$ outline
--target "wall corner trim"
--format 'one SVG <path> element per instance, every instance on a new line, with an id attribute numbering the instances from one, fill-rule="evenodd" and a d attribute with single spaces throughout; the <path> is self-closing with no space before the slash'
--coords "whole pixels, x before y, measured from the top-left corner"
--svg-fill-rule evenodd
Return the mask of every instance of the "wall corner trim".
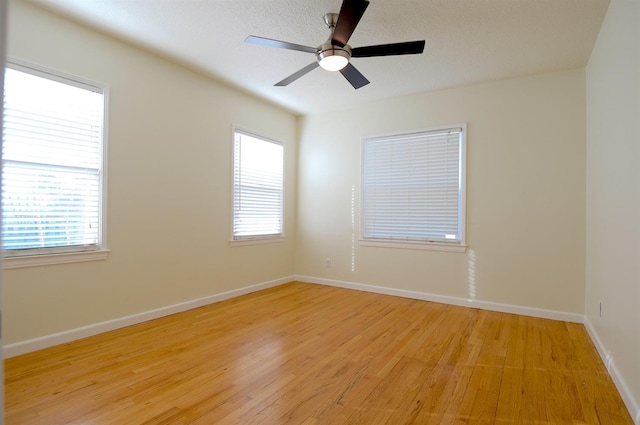
<path id="1" fill-rule="evenodd" d="M 233 298 L 293 281 L 294 277 L 290 276 L 274 280 L 251 285 L 228 291 L 154 309 L 131 315 L 93 324 L 15 343 L 4 345 L 3 350 L 3 357 L 8 358 L 53 346 L 62 344 L 128 326 L 133 325 L 184 311 Z"/>
<path id="2" fill-rule="evenodd" d="M 640 425 L 640 402 L 636 400 L 627 385 L 625 380 L 618 369 L 615 363 L 615 360 L 611 354 L 606 348 L 589 319 L 585 315 L 584 320 L 584 325 L 596 348 L 606 367 L 608 372 L 621 395 L 622 398 L 626 406 L 636 425 Z"/>

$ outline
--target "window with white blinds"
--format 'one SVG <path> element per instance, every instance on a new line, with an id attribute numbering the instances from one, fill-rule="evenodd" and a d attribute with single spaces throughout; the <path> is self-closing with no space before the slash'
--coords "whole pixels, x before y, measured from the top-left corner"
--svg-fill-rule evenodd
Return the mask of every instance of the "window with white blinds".
<path id="1" fill-rule="evenodd" d="M 283 223 L 283 159 L 284 150 L 283 145 L 251 134 L 236 130 L 234 134 L 234 169 L 233 202 L 233 240 L 278 237 L 282 235 Z"/>
<path id="2" fill-rule="evenodd" d="M 464 245 L 464 202 L 465 184 L 464 161 L 465 141 L 464 126 L 429 131 L 364 138 L 362 146 L 363 181 L 362 186 L 362 240 L 419 243 Z"/>
<path id="3" fill-rule="evenodd" d="M 102 191 L 104 96 L 103 88 L 39 70 L 11 64 L 5 71 L 4 102 L 4 127 L 2 151 L 2 215 L 3 249 L 7 257 L 98 250 L 102 246 Z"/>

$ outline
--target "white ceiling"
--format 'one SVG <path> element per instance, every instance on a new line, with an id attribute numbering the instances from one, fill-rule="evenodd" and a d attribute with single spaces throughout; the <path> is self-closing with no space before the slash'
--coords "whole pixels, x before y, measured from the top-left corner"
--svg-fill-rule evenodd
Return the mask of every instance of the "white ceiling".
<path id="1" fill-rule="evenodd" d="M 349 42 L 352 47 L 426 39 L 425 54 L 419 55 L 352 59 L 352 64 L 370 80 L 370 84 L 355 91 L 340 73 L 332 73 L 318 68 L 286 87 L 273 87 L 274 83 L 316 60 L 313 54 L 248 44 L 243 41 L 249 34 L 315 47 L 327 40 L 329 33 L 322 20 L 324 13 L 340 11 L 341 0 L 29 0 L 33 3 L 58 12 L 214 76 L 301 114 L 314 113 L 356 106 L 362 103 L 391 97 L 534 74 L 582 67 L 586 65 L 610 0 L 372 0 Z"/>

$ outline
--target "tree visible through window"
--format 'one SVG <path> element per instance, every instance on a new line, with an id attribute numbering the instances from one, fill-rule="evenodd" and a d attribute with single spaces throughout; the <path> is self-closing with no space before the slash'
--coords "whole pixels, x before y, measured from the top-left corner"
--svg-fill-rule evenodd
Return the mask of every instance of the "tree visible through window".
<path id="1" fill-rule="evenodd" d="M 233 240 L 272 237 L 282 236 L 283 222 L 283 145 L 251 134 L 236 130 L 234 144 L 233 234 Z"/>
<path id="2" fill-rule="evenodd" d="M 102 247 L 102 193 L 104 88 L 38 70 L 12 64 L 5 72 L 4 101 L 4 128 L 2 153 L 3 165 L 2 176 L 3 248 L 6 256 L 14 256 L 96 250 Z"/>

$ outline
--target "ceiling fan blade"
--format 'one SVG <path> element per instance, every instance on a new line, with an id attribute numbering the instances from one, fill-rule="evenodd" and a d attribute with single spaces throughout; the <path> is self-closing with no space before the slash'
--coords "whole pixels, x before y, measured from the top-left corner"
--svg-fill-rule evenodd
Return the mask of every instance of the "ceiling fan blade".
<path id="1" fill-rule="evenodd" d="M 332 38 L 332 44 L 344 47 L 347 43 L 363 15 L 369 4 L 369 0 L 344 0 L 342 4 L 340 12 L 338 16 L 337 21 Z"/>
<path id="2" fill-rule="evenodd" d="M 303 68 L 287 77 L 281 81 L 275 84 L 275 86 L 286 86 L 291 83 L 298 79 L 319 66 L 319 63 L 316 61 Z"/>
<path id="3" fill-rule="evenodd" d="M 347 66 L 340 70 L 342 74 L 349 82 L 354 88 L 354 89 L 358 89 L 370 83 L 351 63 L 348 63 Z"/>
<path id="4" fill-rule="evenodd" d="M 254 36 L 248 36 L 244 41 L 248 43 L 262 45 L 272 47 L 294 50 L 311 53 L 316 53 L 317 48 L 282 41 L 260 37 Z"/>
<path id="5" fill-rule="evenodd" d="M 417 41 L 377 45 L 352 48 L 352 57 L 366 57 L 385 56 L 396 55 L 419 54 L 423 53 L 425 45 L 425 40 Z"/>

